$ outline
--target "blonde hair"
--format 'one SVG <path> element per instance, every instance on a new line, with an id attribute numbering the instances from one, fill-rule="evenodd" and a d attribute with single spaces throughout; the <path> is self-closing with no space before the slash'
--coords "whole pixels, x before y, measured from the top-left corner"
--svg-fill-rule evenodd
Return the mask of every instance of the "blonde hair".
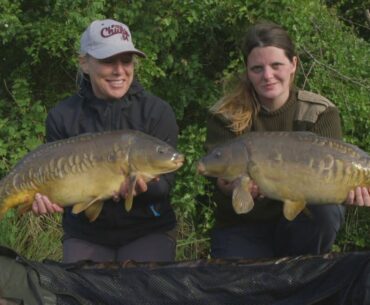
<path id="1" fill-rule="evenodd" d="M 209 109 L 212 114 L 223 116 L 230 123 L 227 127 L 236 134 L 241 134 L 245 129 L 249 129 L 251 126 L 253 118 L 258 112 L 260 108 L 260 105 L 256 97 L 254 90 L 245 76 L 244 77 L 240 77 L 236 84 L 217 102 Z"/>
<path id="2" fill-rule="evenodd" d="M 245 75 L 239 78 L 231 90 L 228 90 L 224 96 L 210 108 L 210 113 L 223 116 L 230 123 L 227 127 L 236 134 L 241 134 L 245 130 L 250 128 L 254 118 L 260 110 L 260 104 L 258 100 L 257 95 L 253 87 L 250 83 L 245 72 Z M 247 60 L 250 53 L 254 48 L 272 46 L 282 49 L 289 60 L 293 61 L 296 54 L 294 45 L 287 32 L 280 26 L 276 24 L 267 22 L 262 22 L 250 27 L 247 32 L 242 47 L 242 52 L 244 59 L 245 65 L 247 65 Z M 294 74 L 290 82 L 293 84 L 294 78 Z"/>

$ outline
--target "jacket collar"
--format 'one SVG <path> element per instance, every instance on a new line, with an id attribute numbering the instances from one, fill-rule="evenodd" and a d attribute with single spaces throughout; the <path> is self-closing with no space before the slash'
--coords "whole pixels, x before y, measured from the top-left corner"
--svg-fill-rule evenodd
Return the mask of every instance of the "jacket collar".
<path id="1" fill-rule="evenodd" d="M 113 107 L 126 108 L 130 106 L 132 102 L 134 96 L 138 94 L 144 90 L 140 83 L 135 79 L 133 81 L 128 91 L 124 96 L 119 99 L 111 99 L 107 100 L 98 98 L 94 95 L 90 81 L 88 76 L 84 75 L 84 77 L 81 82 L 79 94 L 83 97 L 84 101 L 90 106 L 98 110 L 102 110 L 108 107 Z"/>

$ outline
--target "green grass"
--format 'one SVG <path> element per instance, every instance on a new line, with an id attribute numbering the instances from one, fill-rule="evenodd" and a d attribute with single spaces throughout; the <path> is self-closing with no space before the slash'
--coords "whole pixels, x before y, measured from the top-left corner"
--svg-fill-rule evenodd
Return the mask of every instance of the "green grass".
<path id="1" fill-rule="evenodd" d="M 339 233 L 336 241 L 334 249 L 340 252 L 365 251 L 370 250 L 370 208 L 352 207 L 347 207 L 346 220 Z"/>
<path id="2" fill-rule="evenodd" d="M 36 217 L 31 213 L 27 213 L 21 216 L 17 215 L 16 211 L 12 210 L 0 221 L 0 245 L 7 246 L 26 258 L 37 261 L 41 261 L 45 259 L 60 261 L 62 256 L 62 251 L 61 238 L 63 233 L 61 226 L 61 215 Z M 201 209 L 203 216 L 200 221 L 195 220 L 191 217 L 186 217 L 181 214 L 180 210 L 176 210 L 178 221 L 177 261 L 203 259 L 209 258 L 209 249 L 210 241 L 207 233 L 210 227 L 207 222 L 211 221 L 212 214 L 209 207 L 207 210 Z M 349 207 L 347 210 L 346 221 L 344 225 L 341 229 L 333 249 L 334 252 L 340 252 L 361 251 L 370 250 L 370 209 Z"/>
<path id="3" fill-rule="evenodd" d="M 61 243 L 62 231 L 60 223 L 61 219 L 61 215 L 35 217 L 32 213 L 26 213 L 20 216 L 13 210 L 10 210 L 0 223 L 0 245 L 9 247 L 21 255 L 32 260 L 41 261 L 44 259 L 49 259 L 59 261 L 62 256 L 62 250 Z"/>

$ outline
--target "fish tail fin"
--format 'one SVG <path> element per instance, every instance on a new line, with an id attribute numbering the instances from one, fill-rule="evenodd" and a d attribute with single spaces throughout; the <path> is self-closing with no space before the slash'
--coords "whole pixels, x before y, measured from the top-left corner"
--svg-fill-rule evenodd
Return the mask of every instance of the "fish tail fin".
<path id="1" fill-rule="evenodd" d="M 0 198 L 0 203 L 1 201 L 0 208 L 0 219 L 6 214 L 8 210 L 15 207 L 19 207 L 19 213 L 22 214 L 27 211 L 31 210 L 31 206 L 35 194 L 29 191 L 25 191 L 15 194 L 6 196 L 3 200 L 1 196 Z"/>

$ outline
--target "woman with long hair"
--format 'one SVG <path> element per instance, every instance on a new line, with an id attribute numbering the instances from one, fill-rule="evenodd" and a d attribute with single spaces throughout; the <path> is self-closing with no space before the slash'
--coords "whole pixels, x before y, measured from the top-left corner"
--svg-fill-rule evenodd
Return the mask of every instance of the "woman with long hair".
<path id="1" fill-rule="evenodd" d="M 229 140 L 249 131 L 310 131 L 321 136 L 339 139 L 342 137 L 341 123 L 338 108 L 325 97 L 315 93 L 297 89 L 293 83 L 297 69 L 298 59 L 293 42 L 286 31 L 280 26 L 273 23 L 263 22 L 250 27 L 246 34 L 242 49 L 246 70 L 239 78 L 238 83 L 211 108 L 207 126 L 206 148 L 210 149 L 219 143 Z M 236 214 L 232 208 L 231 196 L 235 183 L 218 178 L 214 180 L 215 184 L 213 198 L 217 205 L 215 213 L 216 222 L 211 238 L 211 256 L 217 258 L 249 258 L 276 257 L 309 254 L 320 254 L 330 251 L 340 227 L 344 221 L 345 208 L 341 205 L 309 205 L 309 214 L 303 212 L 292 221 L 283 218 L 281 202 L 260 196 L 258 186 L 253 183 L 251 190 L 255 203 L 253 210 L 246 214 Z M 357 188 L 348 195 L 347 204 L 370 205 L 369 189 Z"/>

